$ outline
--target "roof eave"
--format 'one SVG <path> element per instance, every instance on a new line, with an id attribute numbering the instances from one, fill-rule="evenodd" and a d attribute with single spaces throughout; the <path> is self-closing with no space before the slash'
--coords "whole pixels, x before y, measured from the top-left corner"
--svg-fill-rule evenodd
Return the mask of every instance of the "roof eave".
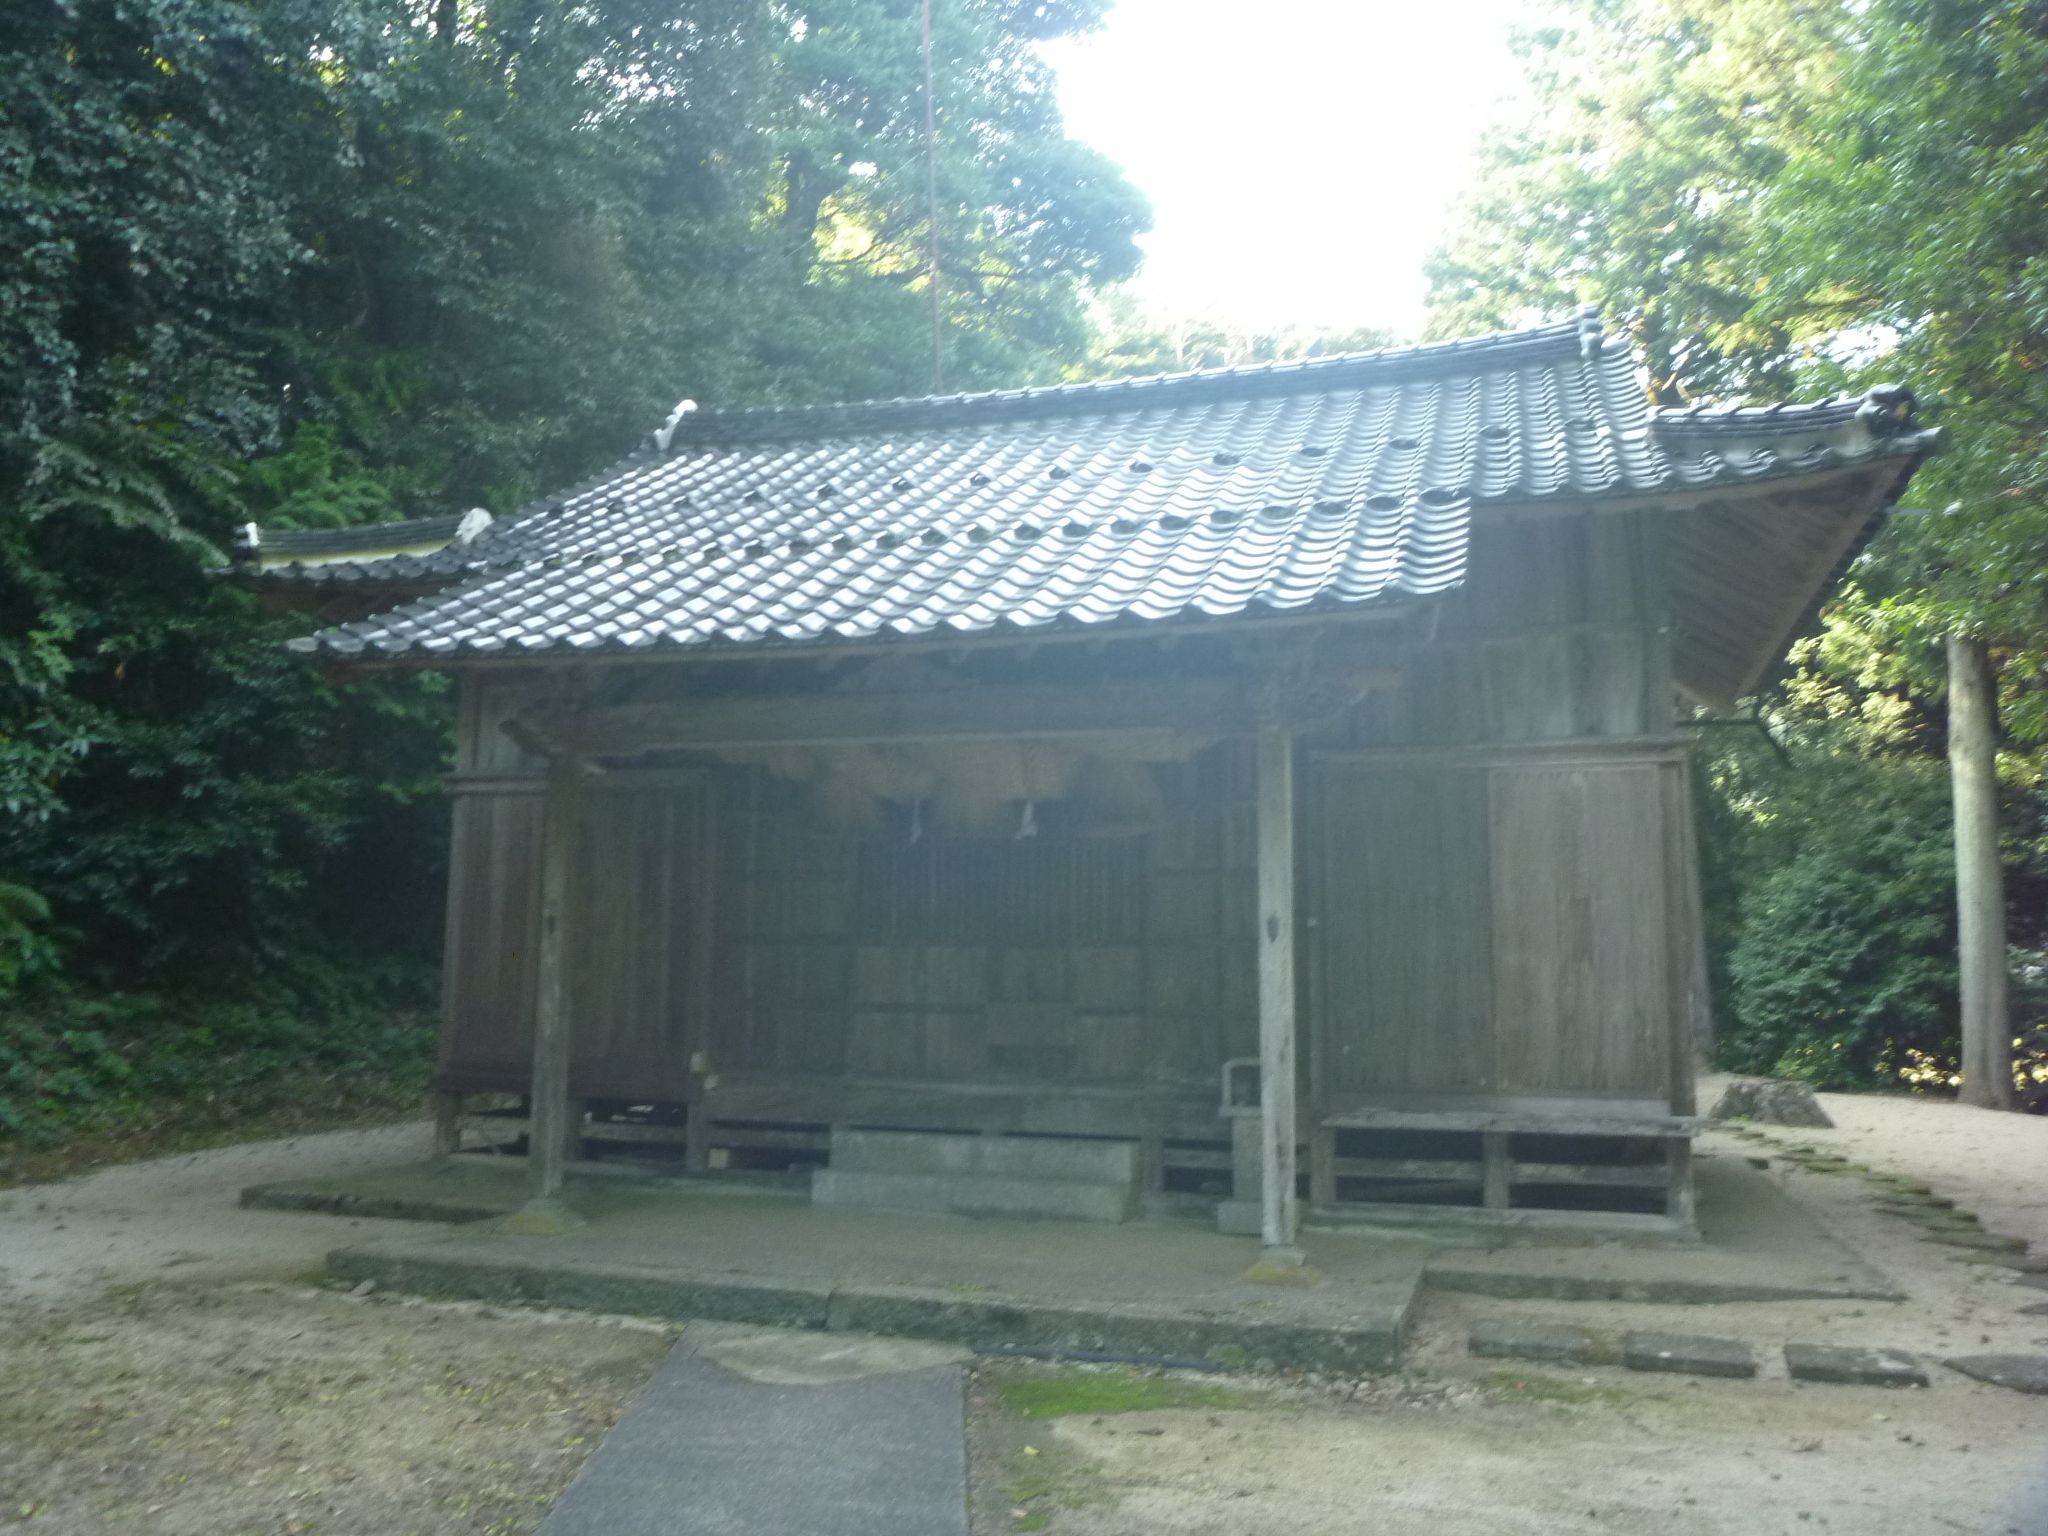
<path id="1" fill-rule="evenodd" d="M 924 631 L 849 637 L 827 633 L 801 638 L 770 636 L 749 640 L 723 639 L 629 647 L 616 644 L 428 651 L 416 646 L 399 651 L 341 650 L 313 635 L 289 640 L 286 647 L 311 658 L 352 671 L 425 670 L 491 670 L 539 666 L 756 662 L 894 652 L 1028 649 L 1078 644 L 1177 643 L 1191 636 L 1235 635 L 1332 623 L 1402 627 L 1432 623 L 1438 601 L 1463 586 L 1462 578 L 1437 592 L 1352 601 L 1320 600 L 1290 608 L 1254 607 L 1228 614 L 1183 614 L 1160 620 L 1127 615 L 1095 622 L 1061 619 L 1030 627 L 1007 622 L 970 630 Z"/>

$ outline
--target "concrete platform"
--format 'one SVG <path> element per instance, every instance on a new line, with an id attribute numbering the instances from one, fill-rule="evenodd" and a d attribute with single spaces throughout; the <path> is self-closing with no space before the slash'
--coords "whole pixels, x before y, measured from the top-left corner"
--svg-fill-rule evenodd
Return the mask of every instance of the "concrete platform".
<path id="1" fill-rule="evenodd" d="M 1307 1283 L 1261 1284 L 1244 1278 L 1257 1257 L 1256 1242 L 1218 1235 L 1201 1221 L 1152 1218 L 1112 1226 L 820 1207 L 775 1193 L 750 1198 L 680 1183 L 585 1176 L 572 1178 L 567 1195 L 588 1225 L 567 1236 L 540 1238 L 507 1235 L 480 1221 L 334 1250 L 328 1264 L 338 1277 L 414 1292 L 669 1317 L 873 1333 L 963 1344 L 978 1349 L 1116 1356 L 1234 1368 L 1263 1366 L 1365 1374 L 1393 1369 L 1422 1274 L 1427 1245 L 1405 1238 L 1333 1236 L 1311 1244 Z M 313 1208 L 344 1198 L 397 1210 L 511 1211 L 524 1195 L 520 1163 L 459 1160 L 333 1187 L 252 1190 L 251 1204 Z"/>

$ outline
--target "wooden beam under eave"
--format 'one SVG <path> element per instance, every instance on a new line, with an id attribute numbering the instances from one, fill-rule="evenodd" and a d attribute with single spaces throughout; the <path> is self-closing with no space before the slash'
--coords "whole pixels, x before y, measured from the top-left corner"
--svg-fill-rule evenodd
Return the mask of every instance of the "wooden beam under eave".
<path id="1" fill-rule="evenodd" d="M 989 685 L 903 693 L 806 693 L 691 697 L 668 702 L 596 708 L 572 717 L 538 717 L 528 725 L 533 735 L 593 757 L 658 750 L 827 746 L 891 742 L 998 740 L 1157 735 L 1165 757 L 1173 743 L 1255 734 L 1260 725 L 1253 682 L 1239 678 L 1182 677 L 1083 684 Z M 1399 679 L 1398 670 L 1373 667 L 1332 674 L 1354 698 Z"/>

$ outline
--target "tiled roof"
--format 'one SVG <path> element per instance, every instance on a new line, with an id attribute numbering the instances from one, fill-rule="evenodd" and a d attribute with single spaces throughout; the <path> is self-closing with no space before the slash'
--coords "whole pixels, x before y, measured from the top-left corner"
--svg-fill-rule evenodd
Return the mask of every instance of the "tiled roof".
<path id="1" fill-rule="evenodd" d="M 1587 319 L 1466 341 L 1241 369 L 1007 392 L 800 409 L 688 412 L 665 441 L 438 554 L 307 567 L 301 579 L 324 584 L 376 579 L 447 582 L 435 595 L 294 643 L 329 655 L 445 657 L 854 640 L 880 635 L 1148 621 L 1435 596 L 1463 579 L 1471 511 L 1488 502 L 1602 498 L 1759 480 L 1923 451 L 1906 393 L 1760 411 L 1653 411 L 1636 361 Z"/>
<path id="2" fill-rule="evenodd" d="M 417 576 L 430 579 L 452 567 L 458 569 L 463 548 L 493 524 L 490 514 L 480 507 L 467 512 L 337 527 L 304 529 L 245 524 L 232 554 L 240 573 L 256 582 L 392 581 Z M 449 561 L 434 565 L 430 558 L 452 549 Z"/>

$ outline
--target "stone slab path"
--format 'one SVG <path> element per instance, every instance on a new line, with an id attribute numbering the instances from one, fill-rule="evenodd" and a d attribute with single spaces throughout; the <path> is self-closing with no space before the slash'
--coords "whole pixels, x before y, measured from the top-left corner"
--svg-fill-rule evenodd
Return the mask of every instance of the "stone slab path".
<path id="1" fill-rule="evenodd" d="M 691 1325 L 647 1387 L 600 1445 L 541 1527 L 541 1536 L 967 1536 L 963 1350 L 865 1336 Z"/>

